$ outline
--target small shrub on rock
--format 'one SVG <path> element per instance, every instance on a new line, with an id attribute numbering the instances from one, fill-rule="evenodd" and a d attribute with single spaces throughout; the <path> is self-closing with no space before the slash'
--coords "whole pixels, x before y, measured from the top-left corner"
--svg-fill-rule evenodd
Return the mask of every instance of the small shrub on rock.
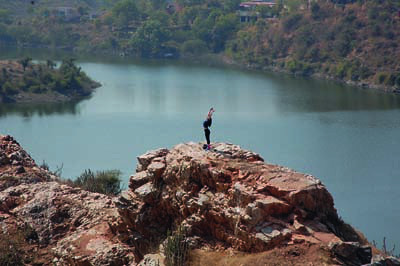
<path id="1" fill-rule="evenodd" d="M 186 233 L 183 228 L 179 227 L 178 230 L 171 235 L 169 231 L 165 247 L 166 265 L 169 266 L 181 266 L 186 265 L 189 255 L 189 246 L 187 240 Z"/>
<path id="2" fill-rule="evenodd" d="M 121 191 L 121 171 L 117 170 L 112 170 L 98 171 L 95 173 L 88 169 L 83 172 L 77 179 L 73 181 L 73 185 L 80 187 L 85 190 L 92 192 L 95 192 L 110 195 L 118 195 Z"/>

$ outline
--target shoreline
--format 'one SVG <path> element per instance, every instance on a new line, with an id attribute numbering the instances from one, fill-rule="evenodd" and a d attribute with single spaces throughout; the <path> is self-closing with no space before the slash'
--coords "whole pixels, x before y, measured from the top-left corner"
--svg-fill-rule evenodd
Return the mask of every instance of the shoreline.
<path id="1" fill-rule="evenodd" d="M 356 87 L 360 89 L 367 89 L 385 93 L 393 94 L 397 95 L 400 94 L 400 88 L 384 86 L 369 82 L 365 81 L 356 81 L 340 79 L 321 73 L 317 72 L 310 75 L 306 75 L 298 73 L 292 73 L 282 68 L 271 66 L 261 66 L 256 64 L 246 63 L 242 63 L 238 62 L 231 58 L 223 54 L 222 53 L 219 57 L 222 64 L 227 65 L 238 67 L 238 68 L 252 71 L 253 70 L 264 72 L 277 73 L 289 75 L 293 77 L 299 77 L 310 78 L 316 80 L 327 81 L 331 81 L 339 83 L 345 85 Z"/>
<path id="2" fill-rule="evenodd" d="M 63 94 L 56 92 L 49 92 L 42 94 L 31 93 L 25 92 L 21 93 L 11 96 L 0 96 L 0 103 L 5 104 L 39 104 L 60 103 L 64 103 L 82 100 L 89 98 L 95 89 L 102 86 L 99 82 L 95 86 L 91 86 L 90 90 L 92 91 L 88 94 L 82 95 L 69 95 Z"/>
<path id="3" fill-rule="evenodd" d="M 210 53 L 197 56 L 187 55 L 182 55 L 178 58 L 173 60 L 188 62 L 196 64 L 205 64 L 211 66 L 231 67 L 247 71 L 265 73 L 284 74 L 293 77 L 307 78 L 322 81 L 329 81 L 344 85 L 358 88 L 364 90 L 369 90 L 396 95 L 400 95 L 400 86 L 399 88 L 376 84 L 371 82 L 346 80 L 337 78 L 317 72 L 310 75 L 306 75 L 299 73 L 293 73 L 285 69 L 275 66 L 262 66 L 257 64 L 245 63 L 241 63 L 225 54 L 214 54 Z M 139 58 L 137 57 L 133 57 L 127 56 L 124 58 Z M 164 58 L 154 59 L 155 60 L 163 60 Z M 165 59 L 170 60 L 172 59 Z"/>
<path id="4" fill-rule="evenodd" d="M 297 73 L 293 73 L 287 70 L 277 66 L 264 66 L 253 63 L 240 62 L 236 60 L 224 53 L 220 53 L 216 54 L 210 53 L 199 55 L 194 55 L 182 54 L 175 58 L 160 57 L 158 58 L 143 58 L 124 53 L 123 51 L 112 50 L 95 51 L 97 52 L 81 50 L 77 47 L 47 47 L 27 46 L 25 45 L 17 47 L 17 49 L 42 49 L 52 51 L 57 51 L 69 53 L 77 55 L 88 55 L 95 56 L 99 55 L 106 56 L 111 56 L 112 58 L 131 59 L 160 60 L 161 61 L 168 60 L 179 62 L 179 61 L 188 62 L 196 64 L 206 64 L 212 66 L 228 66 L 237 68 L 241 70 L 256 71 L 264 73 L 272 73 L 285 74 L 294 77 L 300 77 L 309 78 L 322 81 L 332 81 L 341 84 L 359 88 L 365 90 L 370 90 L 397 95 L 400 94 L 400 88 L 396 88 L 395 86 L 387 86 L 367 81 L 356 81 L 341 79 L 320 72 L 316 72 L 310 75 L 305 75 L 298 72 Z M 51 102 L 64 102 L 66 101 L 60 98 L 61 99 Z M 101 86 L 101 84 L 97 84 L 92 90 Z M 76 100 L 74 97 L 68 100 Z M 11 48 L 7 46 L 3 48 Z"/>

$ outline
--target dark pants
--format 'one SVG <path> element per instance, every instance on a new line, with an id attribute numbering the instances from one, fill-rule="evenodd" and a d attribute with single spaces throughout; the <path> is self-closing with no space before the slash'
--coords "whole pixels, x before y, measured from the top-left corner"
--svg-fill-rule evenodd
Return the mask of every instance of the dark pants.
<path id="1" fill-rule="evenodd" d="M 210 131 L 207 127 L 205 130 L 204 128 L 205 135 L 207 142 L 208 146 L 210 143 Z"/>

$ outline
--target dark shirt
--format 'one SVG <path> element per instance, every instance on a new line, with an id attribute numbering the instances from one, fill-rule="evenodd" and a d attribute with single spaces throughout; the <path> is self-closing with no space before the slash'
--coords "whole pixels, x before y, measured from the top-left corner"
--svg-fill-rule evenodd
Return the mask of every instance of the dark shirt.
<path id="1" fill-rule="evenodd" d="M 204 129 L 208 129 L 208 127 L 211 127 L 212 121 L 212 119 L 210 118 L 208 119 L 206 119 L 203 123 L 203 125 Z"/>

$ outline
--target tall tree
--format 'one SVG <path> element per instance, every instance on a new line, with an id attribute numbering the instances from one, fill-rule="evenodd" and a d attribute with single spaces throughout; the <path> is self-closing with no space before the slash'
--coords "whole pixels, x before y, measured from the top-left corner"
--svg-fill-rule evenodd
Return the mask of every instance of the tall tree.
<path id="1" fill-rule="evenodd" d="M 112 15 L 114 20 L 119 26 L 123 26 L 127 24 L 131 21 L 137 19 L 139 16 L 139 12 L 134 0 L 120 0 L 112 9 Z"/>
<path id="2" fill-rule="evenodd" d="M 32 60 L 33 59 L 29 57 L 25 57 L 25 58 L 18 60 L 18 64 L 19 62 L 23 68 L 24 73 L 26 69 L 29 65 L 29 64 Z"/>
<path id="3" fill-rule="evenodd" d="M 145 57 L 153 57 L 158 55 L 162 52 L 163 44 L 169 40 L 170 33 L 168 29 L 164 26 L 157 20 L 147 20 L 143 25 L 139 27 L 132 39 L 131 44 L 134 51 L 139 55 Z"/>
<path id="4" fill-rule="evenodd" d="M 48 59 L 47 61 L 46 59 L 46 64 L 48 68 L 53 69 L 54 69 L 54 68 L 56 65 L 54 61 Z"/>

